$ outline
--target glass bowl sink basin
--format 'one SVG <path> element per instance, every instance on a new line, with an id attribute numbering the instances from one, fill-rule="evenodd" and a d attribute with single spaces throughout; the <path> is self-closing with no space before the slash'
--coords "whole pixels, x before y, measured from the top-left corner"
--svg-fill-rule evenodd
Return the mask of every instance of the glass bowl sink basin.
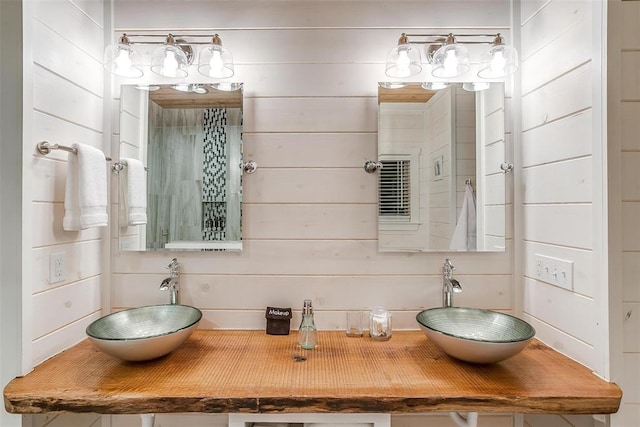
<path id="1" fill-rule="evenodd" d="M 120 359 L 128 361 L 142 361 L 154 359 L 167 354 L 176 349 L 183 344 L 195 329 L 202 318 L 202 312 L 194 307 L 183 305 L 174 305 L 167 304 L 141 307 L 123 310 L 104 316 L 90 324 L 86 330 L 86 334 L 103 352 Z"/>
<path id="2" fill-rule="evenodd" d="M 448 355 L 461 360 L 473 363 L 495 363 L 511 357 L 517 354 L 526 347 L 535 334 L 535 329 L 525 321 L 510 315 L 482 309 L 455 307 L 439 307 L 421 311 L 416 317 L 420 327 L 427 337 Z"/>

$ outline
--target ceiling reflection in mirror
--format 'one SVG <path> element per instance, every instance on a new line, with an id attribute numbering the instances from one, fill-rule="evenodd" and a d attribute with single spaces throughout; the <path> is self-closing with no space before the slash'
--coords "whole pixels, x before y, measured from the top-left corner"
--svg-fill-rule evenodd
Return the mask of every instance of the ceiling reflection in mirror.
<path id="1" fill-rule="evenodd" d="M 133 226 L 126 221 L 127 198 L 126 169 L 120 173 L 119 218 L 119 246 L 122 251 L 195 250 L 242 250 L 241 204 L 242 200 L 241 182 L 243 101 L 242 84 L 234 83 L 223 86 L 207 84 L 162 85 L 147 87 L 125 85 L 121 86 L 120 109 L 120 159 L 138 159 L 146 166 L 146 224 Z"/>
<path id="2" fill-rule="evenodd" d="M 378 90 L 378 159 L 382 166 L 378 173 L 379 190 L 378 232 L 379 250 L 393 252 L 505 251 L 505 213 L 506 209 L 505 174 L 500 167 L 505 158 L 505 122 L 504 83 L 492 83 L 482 90 L 473 91 L 473 85 L 449 84 L 432 85 L 423 83 L 393 84 L 380 83 Z"/>

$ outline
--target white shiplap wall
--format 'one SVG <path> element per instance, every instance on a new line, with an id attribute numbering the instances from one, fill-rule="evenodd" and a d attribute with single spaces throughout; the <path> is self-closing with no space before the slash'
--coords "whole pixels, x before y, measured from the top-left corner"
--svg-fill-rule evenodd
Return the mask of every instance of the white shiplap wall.
<path id="1" fill-rule="evenodd" d="M 23 217 L 26 223 L 23 233 L 25 248 L 23 266 L 23 287 L 26 291 L 24 327 L 25 369 L 40 362 L 85 338 L 84 330 L 88 323 L 99 317 L 101 308 L 101 288 L 105 277 L 101 265 L 107 230 L 91 229 L 79 232 L 62 231 L 63 208 L 67 153 L 55 151 L 44 157 L 35 152 L 35 143 L 44 140 L 65 145 L 78 141 L 105 150 L 104 137 L 104 98 L 102 59 L 105 20 L 102 1 L 51 0 L 24 2 L 25 73 L 24 82 L 24 153 L 23 178 L 25 199 L 29 201 Z M 32 424 L 88 426 L 100 422 L 100 416 L 87 416 L 33 417 Z M 49 282 L 49 258 L 51 254 L 64 254 L 66 281 L 54 284 Z"/>
<path id="2" fill-rule="evenodd" d="M 115 240 L 112 245 L 112 309 L 167 301 L 168 296 L 157 289 L 171 256 L 177 255 L 181 263 L 182 302 L 200 307 L 205 315 L 202 328 L 264 328 L 264 309 L 268 305 L 300 307 L 304 298 L 313 298 L 320 329 L 341 328 L 345 309 L 384 306 L 394 312 L 394 328 L 416 328 L 414 314 L 422 308 L 441 304 L 441 269 L 446 253 L 412 254 L 381 253 L 377 252 L 376 175 L 367 175 L 362 168 L 364 161 L 377 157 L 377 80 L 384 79 L 383 60 L 402 30 L 409 28 L 509 28 L 509 2 L 437 2 L 325 1 L 152 2 L 116 2 L 115 23 L 116 33 L 156 29 L 216 29 L 236 60 L 236 80 L 245 82 L 244 158 L 256 160 L 260 166 L 256 174 L 244 178 L 244 250 L 240 253 L 150 253 L 118 252 Z M 457 304 L 492 308 L 509 312 L 513 309 L 512 276 L 512 237 L 509 231 L 506 253 L 455 254 L 452 258 L 465 291 L 457 297 Z M 421 417 L 396 417 L 393 424 L 402 426 L 425 422 Z M 486 418 L 487 425 L 511 425 L 511 416 Z M 434 417 L 433 425 L 452 425 L 447 418 Z M 189 13 L 175 13 L 182 5 Z M 117 153 L 117 133 L 112 152 Z M 117 92 L 113 111 L 117 111 Z"/>
<path id="3" fill-rule="evenodd" d="M 536 327 L 538 338 L 560 351 L 588 366 L 601 376 L 608 376 L 607 354 L 607 281 L 603 280 L 607 258 L 604 249 L 604 180 L 602 174 L 606 141 L 600 132 L 603 105 L 602 94 L 601 48 L 603 7 L 601 2 L 552 0 L 547 2 L 521 2 L 520 28 L 521 38 L 521 159 L 522 165 L 520 190 L 522 247 L 524 317 Z M 571 286 L 561 288 L 536 279 L 536 254 L 572 261 L 574 278 Z M 532 426 L 593 426 L 594 420 L 590 417 L 525 416 L 525 424 Z"/>
<path id="4" fill-rule="evenodd" d="M 405 2 L 402 17 L 384 16 L 388 9 L 385 2 L 237 2 L 254 12 L 234 15 L 235 6 L 225 2 L 189 2 L 190 13 L 179 16 L 177 25 L 166 29 L 215 28 L 236 58 L 236 80 L 245 82 L 244 157 L 256 160 L 261 166 L 256 174 L 244 178 L 244 252 L 223 254 L 177 253 L 182 266 L 182 301 L 200 306 L 205 312 L 205 327 L 264 327 L 264 308 L 268 305 L 299 306 L 305 297 L 314 298 L 319 326 L 326 329 L 340 328 L 344 309 L 382 305 L 394 311 L 397 328 L 415 328 L 414 314 L 422 308 L 439 304 L 441 267 L 445 254 L 380 254 L 377 250 L 376 177 L 362 172 L 363 161 L 377 157 L 376 82 L 383 77 L 383 60 L 401 30 L 413 25 L 416 14 L 423 17 L 421 25 L 503 27 L 508 25 L 508 2 L 478 3 L 477 9 L 467 7 L 462 15 L 436 21 L 446 8 L 443 2 Z M 512 309 L 511 276 L 511 248 L 504 254 L 456 255 L 453 260 L 465 289 L 458 302 L 507 310 Z M 163 301 L 168 297 L 157 289 L 172 253 L 118 253 L 113 245 L 113 309 Z M 140 13 L 144 2 L 116 3 L 115 22 L 116 31 L 144 31 L 146 26 L 157 28 L 181 2 L 168 2 Z"/>
<path id="5" fill-rule="evenodd" d="M 594 96 L 591 83 L 600 77 L 592 62 L 591 40 L 592 28 L 592 1 L 550 1 L 537 10 L 522 9 L 522 188 L 525 279 L 524 288 L 524 311 L 538 331 L 538 336 L 561 351 L 594 369 L 597 363 L 594 348 L 597 339 L 595 287 L 599 285 L 593 266 L 601 260 L 594 253 L 594 226 L 598 197 L 593 191 L 594 163 L 602 160 L 593 156 L 594 147 L 602 144 L 600 137 L 592 132 Z M 574 261 L 574 281 L 572 289 L 561 289 L 535 279 L 535 253 Z"/>
<path id="6" fill-rule="evenodd" d="M 610 4 L 609 34 L 610 38 L 610 90 L 609 131 L 611 140 L 609 154 L 617 162 L 611 168 L 609 176 L 617 181 L 619 190 L 610 192 L 616 199 L 610 199 L 610 225 L 619 232 L 620 239 L 612 258 L 620 270 L 613 279 L 623 283 L 616 302 L 622 304 L 622 309 L 614 318 L 622 324 L 621 358 L 615 361 L 622 363 L 617 368 L 616 377 L 623 391 L 623 400 L 620 413 L 614 417 L 615 425 L 630 426 L 636 424 L 640 418 L 640 252 L 640 234 L 637 222 L 640 217 L 640 80 L 638 72 L 640 61 L 640 3 L 633 1 L 616 1 Z"/>

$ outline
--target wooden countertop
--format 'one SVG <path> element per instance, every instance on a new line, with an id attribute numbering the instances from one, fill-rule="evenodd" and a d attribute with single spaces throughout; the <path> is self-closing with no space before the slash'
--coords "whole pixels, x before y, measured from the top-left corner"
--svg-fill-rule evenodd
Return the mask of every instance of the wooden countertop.
<path id="1" fill-rule="evenodd" d="M 458 361 L 445 355 L 419 331 L 395 332 L 390 342 L 376 342 L 367 337 L 350 339 L 342 332 L 320 332 L 318 348 L 306 352 L 297 346 L 295 332 L 288 336 L 270 336 L 261 331 L 195 331 L 180 349 L 155 361 L 136 363 L 122 362 L 99 351 L 90 341 L 86 340 L 44 362 L 26 376 L 12 380 L 4 390 L 5 408 L 12 413 L 83 412 L 113 414 L 187 412 L 220 413 L 342 412 L 399 413 L 438 411 L 469 411 L 501 413 L 571 413 L 575 414 L 612 413 L 618 410 L 621 398 L 620 388 L 595 376 L 591 371 L 535 340 L 520 355 L 494 365 L 474 365 Z M 306 357 L 305 361 L 295 361 L 296 356 Z"/>

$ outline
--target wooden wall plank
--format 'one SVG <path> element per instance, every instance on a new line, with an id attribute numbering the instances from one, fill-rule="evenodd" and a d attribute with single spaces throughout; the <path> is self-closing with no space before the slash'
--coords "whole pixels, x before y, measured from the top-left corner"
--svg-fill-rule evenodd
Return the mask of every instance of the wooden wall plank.
<path id="1" fill-rule="evenodd" d="M 85 331 L 90 323 L 96 320 L 100 317 L 100 311 L 98 311 L 49 333 L 48 334 L 34 340 L 32 344 L 33 350 L 33 363 L 36 365 L 46 360 L 52 356 L 76 344 L 87 337 Z"/>
<path id="2" fill-rule="evenodd" d="M 589 203 L 593 198 L 593 177 L 592 164 L 593 160 L 590 156 L 578 159 L 524 169 L 522 179 L 525 190 L 523 196 L 523 203 Z"/>
<path id="3" fill-rule="evenodd" d="M 64 208 L 62 203 L 32 203 L 33 237 L 34 235 L 32 244 L 34 248 L 49 245 L 69 243 L 76 241 L 98 240 L 100 236 L 100 228 L 92 228 L 75 232 L 67 231 L 63 231 L 62 224 L 64 213 Z"/>
<path id="4" fill-rule="evenodd" d="M 34 295 L 33 300 L 33 312 L 37 314 L 33 323 L 33 337 L 37 339 L 76 320 L 100 311 L 100 277 L 94 277 L 73 284 L 57 288 Z"/>
<path id="5" fill-rule="evenodd" d="M 377 158 L 377 135 L 373 133 L 286 133 L 264 134 L 245 134 L 243 140 L 243 155 L 245 159 L 255 159 L 259 161 L 259 168 L 282 168 L 287 167 L 310 168 L 339 168 L 362 167 L 367 160 L 373 160 Z M 250 185 L 250 179 L 247 179 L 247 185 Z"/>
<path id="6" fill-rule="evenodd" d="M 547 84 L 539 89 L 524 96 L 522 100 L 522 128 L 525 132 L 531 129 L 590 108 L 592 103 L 591 94 L 591 65 L 587 64 Z"/>
<path id="7" fill-rule="evenodd" d="M 103 136 L 101 132 L 83 127 L 77 125 L 44 112 L 34 111 L 32 128 L 33 148 L 34 155 L 40 156 L 36 150 L 36 144 L 41 141 L 48 141 L 65 145 L 71 144 L 73 142 L 81 142 L 97 148 L 102 148 L 102 140 Z M 58 150 L 54 150 L 45 157 L 52 159 L 67 160 L 68 153 Z"/>
<path id="8" fill-rule="evenodd" d="M 553 204 L 549 205 L 525 205 L 524 210 L 524 222 L 523 227 L 525 240 L 584 249 L 591 249 L 593 245 L 591 230 L 593 213 L 591 204 Z"/>
<path id="9" fill-rule="evenodd" d="M 377 202 L 377 174 L 367 174 L 361 166 L 357 168 L 332 169 L 326 168 L 321 169 L 301 168 L 275 169 L 260 168 L 260 173 L 244 180 L 243 191 L 244 202 L 248 204 L 265 203 L 364 203 L 375 206 Z"/>
<path id="10" fill-rule="evenodd" d="M 640 202 L 628 202 L 622 201 L 622 230 L 624 230 L 622 237 L 622 251 L 640 251 L 640 227 L 637 226 L 638 218 L 640 218 Z"/>
<path id="11" fill-rule="evenodd" d="M 521 60 L 525 61 L 536 52 L 542 49 L 551 43 L 561 35 L 582 21 L 590 21 L 591 11 L 591 6 L 589 1 L 551 1 L 536 14 L 529 19 L 522 27 L 521 40 Z M 531 13 L 530 9 L 526 8 L 522 11 L 526 13 Z"/>
<path id="12" fill-rule="evenodd" d="M 377 236 L 377 209 L 375 204 L 343 204 L 339 205 L 295 204 L 245 204 L 243 208 L 243 235 L 248 239 L 297 239 L 304 240 L 315 239 L 324 240 L 329 239 L 342 240 L 369 239 L 374 240 Z"/>
<path id="13" fill-rule="evenodd" d="M 213 310 L 264 310 L 267 306 L 290 307 L 300 311 L 300 302 L 306 298 L 313 298 L 315 311 L 358 309 L 370 309 L 380 306 L 397 311 L 422 309 L 440 305 L 442 300 L 442 280 L 438 275 L 427 276 L 421 275 L 401 277 L 381 275 L 371 276 L 246 276 L 240 275 L 186 274 L 181 277 L 181 301 L 186 304 L 194 304 L 202 309 Z M 464 291 L 456 296 L 456 304 L 506 310 L 511 308 L 512 291 L 509 275 L 458 275 L 459 279 Z M 113 278 L 114 296 L 114 307 L 132 307 L 152 303 L 164 303 L 168 298 L 167 293 L 159 290 L 159 284 L 166 275 L 160 274 L 116 274 Z M 252 295 L 252 298 L 238 298 L 238 295 Z"/>
<path id="14" fill-rule="evenodd" d="M 242 252 L 228 252 L 217 254 L 214 268 L 211 264 L 211 254 L 207 252 L 191 252 L 177 255 L 181 264 L 181 271 L 186 274 L 207 274 L 214 270 L 216 274 L 235 274 L 240 273 L 250 275 L 292 274 L 297 275 L 407 275 L 420 274 L 440 276 L 444 259 L 441 253 L 379 253 L 377 241 L 370 240 L 360 241 L 344 240 L 246 240 Z M 512 270 L 511 259 L 511 246 L 503 253 L 458 253 L 450 257 L 456 266 L 456 275 L 479 274 L 510 274 Z M 172 254 L 163 252 L 140 253 L 136 252 L 117 253 L 113 253 L 113 273 L 132 273 L 151 274 L 164 273 Z"/>
<path id="15" fill-rule="evenodd" d="M 102 98 L 77 86 L 72 83 L 61 78 L 38 66 L 34 66 L 33 107 L 37 110 L 54 116 L 95 131 L 102 132 L 103 126 L 102 116 L 103 108 Z"/>
<path id="16" fill-rule="evenodd" d="M 33 17 L 48 26 L 63 37 L 76 45 L 101 63 L 103 54 L 103 31 L 102 27 L 89 17 L 84 12 L 69 1 L 44 1 L 34 2 L 33 9 Z"/>
<path id="17" fill-rule="evenodd" d="M 593 137 L 590 124 L 592 123 L 592 112 L 588 110 L 536 128 L 523 133 L 522 138 L 522 147 L 523 167 L 527 167 L 562 160 L 585 156 L 592 153 Z"/>
<path id="18" fill-rule="evenodd" d="M 640 121 L 636 119 L 640 116 L 640 102 L 623 102 L 621 106 L 621 115 L 620 119 L 621 123 L 621 135 L 622 151 L 640 151 Z"/>
<path id="19" fill-rule="evenodd" d="M 592 49 L 592 25 L 590 8 L 586 7 L 578 22 L 568 28 L 543 49 L 537 51 L 523 61 L 521 70 L 522 80 L 522 93 L 526 94 L 579 66 L 591 61 Z M 557 2 L 548 7 L 553 8 Z M 584 6 L 575 6 L 579 8 Z"/>
<path id="20" fill-rule="evenodd" d="M 622 269 L 623 291 L 623 301 L 630 302 L 640 302 L 640 252 L 622 252 Z"/>
<path id="21" fill-rule="evenodd" d="M 301 132 L 313 133 L 318 132 L 376 132 L 377 128 L 376 112 L 378 107 L 375 97 L 363 97 L 361 98 L 345 98 L 337 102 L 332 98 L 253 98 L 245 99 L 243 112 L 244 116 L 244 133 Z"/>
<path id="22" fill-rule="evenodd" d="M 102 97 L 103 89 L 103 69 L 101 61 L 89 55 L 38 20 L 34 20 L 33 30 L 35 39 L 39 41 L 33 45 L 33 62 L 66 79 L 90 91 L 97 96 Z"/>
<path id="23" fill-rule="evenodd" d="M 139 28 L 155 29 L 160 28 L 261 28 L 267 22 L 273 27 L 351 27 L 355 26 L 363 28 L 408 28 L 465 28 L 477 26 L 494 27 L 501 26 L 507 28 L 509 24 L 509 4 L 507 0 L 499 0 L 477 1 L 472 4 L 464 0 L 408 1 L 394 1 L 394 7 L 387 7 L 379 2 L 345 1 L 299 2 L 292 1 L 272 2 L 237 1 L 229 5 L 226 1 L 199 0 L 190 2 L 190 14 L 176 15 L 170 3 L 164 4 L 151 0 L 124 2 L 115 9 L 115 26 L 118 31 L 126 29 Z M 246 13 L 246 9 L 250 3 L 252 13 Z"/>

